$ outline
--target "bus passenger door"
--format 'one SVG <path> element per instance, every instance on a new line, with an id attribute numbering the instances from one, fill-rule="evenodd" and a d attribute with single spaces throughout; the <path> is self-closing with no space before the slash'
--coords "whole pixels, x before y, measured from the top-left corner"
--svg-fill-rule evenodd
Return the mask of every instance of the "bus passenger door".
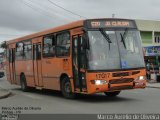
<path id="1" fill-rule="evenodd" d="M 41 43 L 36 43 L 38 44 L 34 44 L 33 47 L 33 64 L 34 74 L 35 86 L 38 87 L 42 87 L 43 86 L 42 75 L 42 71 L 41 56 Z"/>
<path id="2" fill-rule="evenodd" d="M 13 48 L 11 49 L 9 49 L 9 66 L 10 80 L 12 84 L 15 84 L 16 83 L 16 79 L 15 70 L 15 49 Z"/>
<path id="3" fill-rule="evenodd" d="M 81 35 L 75 35 L 77 36 L 73 36 L 72 41 L 73 41 L 72 44 L 72 55 L 73 71 L 73 75 L 74 85 L 74 89 L 75 91 L 80 90 L 80 92 L 85 91 L 86 91 L 86 82 L 85 75 L 86 58 L 85 60 L 86 56 L 85 51 L 83 47 L 83 39 Z"/>

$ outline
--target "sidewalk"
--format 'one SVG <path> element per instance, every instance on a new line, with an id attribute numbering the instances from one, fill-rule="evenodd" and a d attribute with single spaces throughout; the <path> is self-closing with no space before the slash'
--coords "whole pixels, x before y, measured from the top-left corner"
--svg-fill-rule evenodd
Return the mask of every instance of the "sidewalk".
<path id="1" fill-rule="evenodd" d="M 10 94 L 11 96 L 11 92 L 8 90 L 4 89 L 0 87 L 0 99 L 8 97 Z"/>
<path id="2" fill-rule="evenodd" d="M 2 84 L 3 82 L 6 78 L 4 77 L 2 78 L 0 78 L 0 99 L 7 98 L 10 94 L 11 96 L 11 91 L 6 88 L 5 90 L 2 86 L 4 85 Z"/>
<path id="3" fill-rule="evenodd" d="M 147 86 L 149 88 L 159 88 L 160 90 L 160 83 L 159 83 L 155 82 L 157 83 L 153 82 L 151 82 L 149 83 L 148 81 Z"/>

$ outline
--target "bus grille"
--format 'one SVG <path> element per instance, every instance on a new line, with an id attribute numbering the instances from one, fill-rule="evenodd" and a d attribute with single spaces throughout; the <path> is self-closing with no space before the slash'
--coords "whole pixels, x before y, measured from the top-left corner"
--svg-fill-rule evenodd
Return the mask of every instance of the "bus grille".
<path id="1" fill-rule="evenodd" d="M 114 84 L 127 83 L 133 82 L 134 79 L 132 78 L 122 78 L 120 79 L 113 79 L 109 81 L 110 84 Z"/>
<path id="2" fill-rule="evenodd" d="M 129 72 L 120 72 L 116 73 L 114 73 L 113 72 L 112 77 L 120 77 L 125 76 L 129 76 Z"/>
<path id="3" fill-rule="evenodd" d="M 132 74 L 133 75 L 140 73 L 140 71 L 133 71 Z"/>
<path id="4" fill-rule="evenodd" d="M 133 86 L 125 85 L 123 86 L 117 86 L 109 88 L 109 91 L 118 90 L 129 89 L 133 89 Z"/>

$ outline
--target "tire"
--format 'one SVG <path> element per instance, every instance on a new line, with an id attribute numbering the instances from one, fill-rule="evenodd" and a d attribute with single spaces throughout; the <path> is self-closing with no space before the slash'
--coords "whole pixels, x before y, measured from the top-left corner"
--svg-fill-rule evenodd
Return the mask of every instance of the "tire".
<path id="1" fill-rule="evenodd" d="M 115 97 L 120 94 L 121 91 L 115 91 L 113 92 L 104 92 L 105 95 L 109 97 Z"/>
<path id="2" fill-rule="evenodd" d="M 20 80 L 21 90 L 25 92 L 29 90 L 28 89 L 25 76 L 23 73 L 20 77 Z"/>
<path id="3" fill-rule="evenodd" d="M 68 99 L 74 99 L 75 97 L 75 95 L 72 91 L 72 89 L 70 81 L 68 77 L 64 77 L 61 82 L 61 90 L 64 97 Z"/>

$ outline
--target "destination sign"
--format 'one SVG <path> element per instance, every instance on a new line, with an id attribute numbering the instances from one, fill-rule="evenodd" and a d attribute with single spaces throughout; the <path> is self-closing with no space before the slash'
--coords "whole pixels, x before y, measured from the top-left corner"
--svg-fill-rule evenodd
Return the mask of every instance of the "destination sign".
<path id="1" fill-rule="evenodd" d="M 124 28 L 122 27 L 129 28 L 136 28 L 136 25 L 134 21 L 132 20 L 123 20 L 119 19 L 121 20 L 115 19 L 112 20 L 108 19 L 110 20 L 106 19 L 107 20 L 104 19 L 102 20 L 90 20 L 86 21 L 86 24 L 88 28 L 116 28 L 114 27 L 120 28 Z"/>

